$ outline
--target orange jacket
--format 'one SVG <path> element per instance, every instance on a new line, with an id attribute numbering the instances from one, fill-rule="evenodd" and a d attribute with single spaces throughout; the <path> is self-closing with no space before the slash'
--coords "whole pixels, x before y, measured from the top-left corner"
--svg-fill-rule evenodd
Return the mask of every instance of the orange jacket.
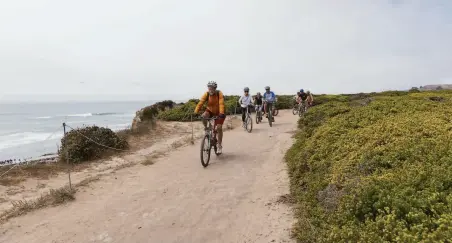
<path id="1" fill-rule="evenodd" d="M 195 113 L 198 113 L 204 104 L 207 100 L 207 96 L 208 98 L 207 108 L 213 115 L 225 114 L 224 101 L 224 97 L 222 92 L 220 91 L 215 91 L 217 92 L 213 95 L 209 95 L 206 91 L 201 98 L 195 109 Z"/>

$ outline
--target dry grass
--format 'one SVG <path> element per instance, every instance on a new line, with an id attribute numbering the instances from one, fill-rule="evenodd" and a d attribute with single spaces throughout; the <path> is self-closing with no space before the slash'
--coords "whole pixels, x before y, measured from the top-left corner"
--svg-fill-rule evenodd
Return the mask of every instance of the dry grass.
<path id="1" fill-rule="evenodd" d="M 142 160 L 141 164 L 146 166 L 151 165 L 153 165 L 155 163 L 155 159 L 151 157 L 146 158 L 143 162 Z"/>
<path id="2" fill-rule="evenodd" d="M 125 163 L 124 163 L 113 168 L 113 172 L 115 172 L 122 169 L 131 167 L 137 164 L 134 162 L 127 162 Z"/>
<path id="3" fill-rule="evenodd" d="M 151 165 L 153 165 L 156 161 L 159 158 L 165 154 L 166 153 L 161 152 L 157 152 L 153 154 L 145 157 L 145 158 L 141 163 L 141 164 L 146 166 Z"/>
<path id="4" fill-rule="evenodd" d="M 83 180 L 76 184 L 76 187 L 82 187 L 87 186 L 91 183 L 95 181 L 101 180 L 100 179 L 100 175 L 95 175 L 97 176 L 90 177 Z"/>
<path id="5" fill-rule="evenodd" d="M 51 177 L 55 176 L 60 172 L 67 170 L 67 165 L 59 163 L 50 163 L 48 164 L 35 164 L 23 165 L 17 166 L 12 169 L 10 168 L 14 165 L 4 166 L 0 167 L 0 175 L 8 171 L 8 173 L 3 176 L 0 180 L 0 185 L 9 186 L 16 185 L 24 181 L 28 178 L 36 178 L 46 180 Z"/>
<path id="6" fill-rule="evenodd" d="M 5 186 L 12 186 L 17 185 L 26 180 L 27 179 L 23 177 L 19 177 L 15 178 L 4 176 L 6 177 L 1 178 L 0 181 L 0 185 Z"/>
<path id="7" fill-rule="evenodd" d="M 290 194 L 284 194 L 286 195 L 281 195 L 277 200 L 276 202 L 279 203 L 287 204 L 291 205 L 296 203 L 296 199 Z"/>
<path id="8" fill-rule="evenodd" d="M 38 209 L 50 206 L 54 206 L 66 203 L 66 202 L 75 200 L 75 190 L 71 190 L 66 187 L 61 188 L 56 190 L 52 189 L 47 193 L 42 195 L 36 200 L 23 200 L 12 202 L 13 206 L 12 208 L 0 214 L 0 222 L 4 222 L 9 219 L 15 217 L 19 216 Z"/>
<path id="9" fill-rule="evenodd" d="M 38 182 L 36 187 L 37 189 L 41 189 L 46 187 L 46 184 Z"/>

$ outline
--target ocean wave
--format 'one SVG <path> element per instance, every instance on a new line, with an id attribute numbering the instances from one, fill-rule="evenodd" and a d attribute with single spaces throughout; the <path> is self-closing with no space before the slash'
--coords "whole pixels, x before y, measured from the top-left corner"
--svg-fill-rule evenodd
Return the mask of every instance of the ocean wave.
<path id="1" fill-rule="evenodd" d="M 101 113 L 87 113 L 73 114 L 65 115 L 47 116 L 43 116 L 33 118 L 35 119 L 51 119 L 57 117 L 83 117 L 102 116 L 125 116 L 123 115 L 131 116 L 131 114 L 122 113 L 112 112 L 105 112 Z"/>
<path id="2" fill-rule="evenodd" d="M 118 115 L 122 115 L 125 113 L 109 112 L 104 112 L 102 113 L 91 113 L 75 114 L 66 115 L 69 117 L 83 117 L 100 116 L 107 116 Z"/>
<path id="3" fill-rule="evenodd" d="M 47 140 L 51 140 L 60 138 L 63 136 L 63 132 L 59 133 L 51 134 L 53 133 L 37 132 L 22 132 L 20 133 L 16 133 L 3 136 L 0 136 L 0 150 L 2 150 L 23 145 L 41 142 Z"/>
<path id="4" fill-rule="evenodd" d="M 75 114 L 65 115 L 68 117 L 89 117 L 94 115 L 91 113 L 85 113 L 83 114 Z"/>

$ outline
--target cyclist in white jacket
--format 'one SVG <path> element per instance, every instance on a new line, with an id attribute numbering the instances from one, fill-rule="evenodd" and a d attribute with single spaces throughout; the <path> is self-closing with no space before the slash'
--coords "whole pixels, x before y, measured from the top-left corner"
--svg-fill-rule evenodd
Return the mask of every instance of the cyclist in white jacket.
<path id="1" fill-rule="evenodd" d="M 240 104 L 242 111 L 242 120 L 243 124 L 245 124 L 245 120 L 247 109 L 248 106 L 252 106 L 253 101 L 252 97 L 249 93 L 249 89 L 250 88 L 246 87 L 244 89 L 244 95 L 242 95 L 238 101 L 239 105 Z"/>

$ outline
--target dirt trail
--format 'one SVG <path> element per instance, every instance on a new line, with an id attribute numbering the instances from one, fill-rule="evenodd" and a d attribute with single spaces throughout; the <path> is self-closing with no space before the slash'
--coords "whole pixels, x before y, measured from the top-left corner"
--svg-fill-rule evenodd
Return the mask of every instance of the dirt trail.
<path id="1" fill-rule="evenodd" d="M 251 135 L 240 128 L 225 133 L 223 154 L 219 157 L 212 157 L 211 164 L 205 170 L 201 165 L 199 159 L 199 143 L 183 147 L 159 159 L 151 166 L 136 165 L 106 176 L 83 190 L 77 192 L 76 201 L 65 205 L 41 210 L 13 219 L 0 227 L 0 242 L 16 243 L 49 242 L 59 243 L 80 242 L 157 242 L 295 242 L 289 238 L 293 218 L 289 205 L 275 202 L 280 196 L 288 193 L 288 179 L 283 157 L 286 150 L 290 147 L 297 118 L 287 111 L 281 111 L 273 127 L 269 127 L 267 122 L 255 126 Z"/>

